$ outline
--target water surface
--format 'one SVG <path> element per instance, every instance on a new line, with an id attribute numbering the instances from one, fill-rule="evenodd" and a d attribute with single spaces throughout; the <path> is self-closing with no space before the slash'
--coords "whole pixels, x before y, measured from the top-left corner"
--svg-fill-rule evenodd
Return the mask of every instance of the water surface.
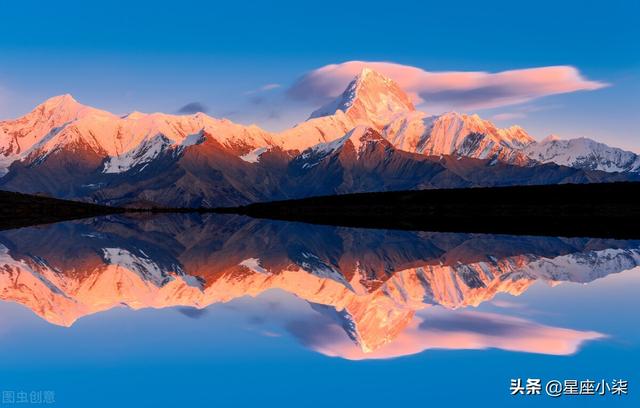
<path id="1" fill-rule="evenodd" d="M 58 406 L 303 406 L 423 406 L 440 403 L 455 407 L 477 403 L 479 397 L 488 404 L 636 406 L 640 336 L 637 317 L 640 283 L 640 241 L 355 229 L 215 215 L 162 215 L 138 218 L 113 216 L 0 232 L 0 390 L 13 392 L 52 391 Z M 629 380 L 629 395 L 582 396 L 510 395 L 511 378 Z"/>

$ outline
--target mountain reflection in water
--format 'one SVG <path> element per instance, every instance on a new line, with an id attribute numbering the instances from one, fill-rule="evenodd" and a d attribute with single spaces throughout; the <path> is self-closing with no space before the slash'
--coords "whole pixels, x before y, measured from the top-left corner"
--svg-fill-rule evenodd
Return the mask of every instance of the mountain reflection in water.
<path id="1" fill-rule="evenodd" d="M 518 296 L 539 280 L 552 286 L 564 281 L 585 283 L 640 266 L 640 241 L 376 230 L 358 229 L 250 219 L 238 216 L 169 214 L 145 218 L 113 216 L 0 232 L 0 300 L 19 303 L 54 325 L 72 326 L 79 318 L 124 305 L 132 309 L 176 307 L 188 316 L 198 317 L 206 306 L 248 296 L 255 297 L 270 289 L 280 289 L 308 302 L 321 318 L 289 323 L 286 329 L 305 346 L 327 355 L 352 359 L 385 358 L 417 353 L 429 348 L 460 349 L 498 348 L 508 350 L 560 355 L 574 353 L 583 342 L 604 337 L 602 333 L 549 326 L 519 317 L 464 309 L 493 299 L 499 292 Z M 449 314 L 447 309 L 463 309 Z"/>

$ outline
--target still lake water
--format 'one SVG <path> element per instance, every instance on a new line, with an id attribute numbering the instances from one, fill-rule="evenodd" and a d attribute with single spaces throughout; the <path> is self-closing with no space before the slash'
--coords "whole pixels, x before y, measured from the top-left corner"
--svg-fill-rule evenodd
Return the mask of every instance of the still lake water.
<path id="1" fill-rule="evenodd" d="M 30 405 L 17 399 L 45 397 L 59 407 L 210 407 L 329 407 L 454 406 L 484 405 L 640 406 L 640 318 L 640 241 L 352 229 L 216 215 L 165 215 L 143 218 L 112 216 L 0 232 L 0 406 Z M 612 388 L 603 387 L 606 395 L 563 395 L 554 399 L 545 394 L 545 383 L 554 380 L 601 381 L 628 380 L 628 395 L 613 395 Z M 541 379 L 542 395 L 510 395 L 511 379 Z"/>

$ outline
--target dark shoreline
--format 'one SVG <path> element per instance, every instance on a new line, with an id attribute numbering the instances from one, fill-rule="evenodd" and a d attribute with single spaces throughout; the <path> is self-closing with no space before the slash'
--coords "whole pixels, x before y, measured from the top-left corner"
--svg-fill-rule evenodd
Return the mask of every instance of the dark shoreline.
<path id="1" fill-rule="evenodd" d="M 577 184 L 436 190 L 409 191 L 353 194 L 254 204 L 219 211 L 246 215 L 254 217 L 353 227 L 434 231 L 439 232 L 476 232 L 523 235 L 569 236 L 619 238 L 640 238 L 640 201 L 634 197 L 640 197 L 640 182 L 623 183 Z"/>
<path id="2" fill-rule="evenodd" d="M 126 209 L 114 207 L 103 206 L 94 204 L 53 198 L 5 191 L 0 191 L 0 230 L 10 229 L 71 220 L 126 212 Z"/>
<path id="3" fill-rule="evenodd" d="M 623 182 L 622 183 L 576 184 L 408 191 L 350 194 L 261 203 L 229 208 L 119 208 L 17 193 L 0 191 L 0 230 L 113 214 L 132 213 L 217 213 L 246 215 L 251 217 L 351 227 L 449 232 L 469 232 L 526 235 L 619 238 L 640 238 L 640 202 L 634 197 L 640 197 L 640 182 Z"/>

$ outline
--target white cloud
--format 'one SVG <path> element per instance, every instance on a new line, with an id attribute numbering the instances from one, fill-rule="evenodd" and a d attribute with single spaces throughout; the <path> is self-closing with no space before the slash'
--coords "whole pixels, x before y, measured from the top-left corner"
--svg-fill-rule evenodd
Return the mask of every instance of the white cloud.
<path id="1" fill-rule="evenodd" d="M 339 95 L 353 78 L 366 66 L 391 78 L 410 95 L 416 104 L 424 104 L 429 107 L 437 107 L 445 109 L 487 109 L 517 104 L 533 100 L 545 96 L 587 90 L 595 90 L 608 86 L 607 83 L 587 79 L 573 66 L 551 66 L 503 71 L 498 73 L 453 71 L 439 72 L 430 72 L 417 67 L 386 62 L 348 61 L 344 63 L 327 65 L 307 73 L 298 79 L 287 91 L 288 96 L 297 100 L 304 100 L 315 103 L 322 103 Z"/>

